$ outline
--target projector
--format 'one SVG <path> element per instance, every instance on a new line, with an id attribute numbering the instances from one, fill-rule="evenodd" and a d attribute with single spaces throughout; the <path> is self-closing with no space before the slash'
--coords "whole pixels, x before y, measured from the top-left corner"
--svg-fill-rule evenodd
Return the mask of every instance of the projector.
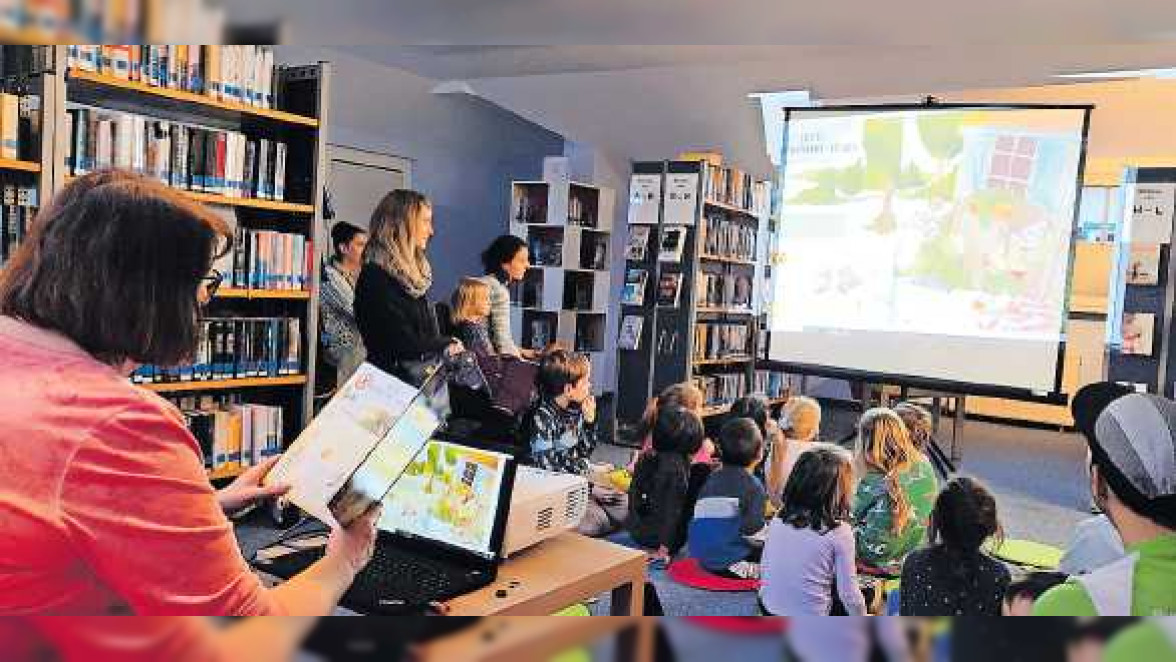
<path id="1" fill-rule="evenodd" d="M 519 466 L 516 473 L 503 549 L 504 556 L 509 557 L 524 549 L 576 527 L 585 515 L 589 497 L 589 483 L 584 477 L 541 470 L 531 467 Z"/>

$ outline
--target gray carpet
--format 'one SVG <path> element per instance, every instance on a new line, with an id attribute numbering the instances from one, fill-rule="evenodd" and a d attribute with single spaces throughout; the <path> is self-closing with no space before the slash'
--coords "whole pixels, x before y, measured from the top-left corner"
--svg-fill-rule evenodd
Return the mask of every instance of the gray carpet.
<path id="1" fill-rule="evenodd" d="M 1073 434 L 972 421 L 965 426 L 961 471 L 986 481 L 997 496 L 1003 523 L 1008 537 L 1031 540 L 1064 547 L 1075 524 L 1088 515 L 1089 496 L 1084 468 L 1085 448 L 1079 436 Z M 651 570 L 650 577 L 658 591 L 667 615 L 756 615 L 756 596 L 749 594 L 717 594 L 686 588 L 669 581 L 662 570 Z M 238 536 L 247 554 L 276 535 L 263 517 L 253 516 L 238 523 Z M 632 449 L 604 445 L 597 451 L 597 461 L 625 464 Z M 852 425 L 852 414 L 845 412 L 830 415 L 826 437 L 837 438 Z M 608 613 L 608 595 L 592 606 L 595 613 Z"/>

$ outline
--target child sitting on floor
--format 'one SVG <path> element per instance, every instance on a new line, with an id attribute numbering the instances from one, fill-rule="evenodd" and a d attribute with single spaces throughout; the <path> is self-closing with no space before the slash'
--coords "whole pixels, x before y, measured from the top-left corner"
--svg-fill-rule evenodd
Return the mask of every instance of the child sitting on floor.
<path id="1" fill-rule="evenodd" d="M 632 472 L 640 458 L 653 451 L 652 433 L 660 409 L 672 406 L 680 406 L 700 416 L 705 400 L 702 391 L 692 383 L 685 382 L 667 386 L 657 397 L 650 400 L 638 426 L 636 438 L 641 440 L 641 449 L 633 457 L 628 468 Z M 712 462 L 716 448 L 710 439 L 704 439 L 703 443 L 692 459 L 692 463 L 708 465 Z"/>
<path id="2" fill-rule="evenodd" d="M 732 418 L 722 428 L 718 437 L 723 465 L 709 477 L 698 496 L 689 530 L 690 551 L 704 570 L 724 577 L 739 579 L 759 578 L 759 563 L 762 550 L 762 540 L 752 540 L 764 529 L 767 497 L 764 486 L 753 474 L 764 457 L 764 441 L 759 427 L 749 418 Z"/>
<path id="3" fill-rule="evenodd" d="M 847 614 L 859 616 L 866 614 L 866 602 L 857 581 L 854 534 L 849 522 L 854 491 L 854 470 L 852 456 L 842 448 L 828 444 L 815 444 L 800 456 L 785 488 L 782 509 L 770 523 L 761 563 L 761 608 L 766 614 L 779 616 L 830 615 L 836 596 Z"/>
<path id="4" fill-rule="evenodd" d="M 1011 577 L 1007 566 L 983 552 L 982 547 L 989 539 L 1001 537 L 1001 531 L 995 498 L 980 482 L 968 477 L 957 477 L 949 482 L 939 495 L 932 513 L 928 532 L 929 546 L 911 553 L 905 561 L 902 574 L 901 616 L 1001 616 L 1002 605 Z"/>
<path id="5" fill-rule="evenodd" d="M 703 424 L 697 415 L 681 406 L 669 406 L 659 410 L 652 434 L 653 450 L 638 461 L 629 493 L 629 516 L 626 525 L 634 540 L 643 547 L 654 551 L 651 559 L 666 563 L 684 544 L 684 521 L 689 513 L 685 510 L 690 472 L 690 458 L 696 454 L 704 438 Z"/>
<path id="6" fill-rule="evenodd" d="M 765 481 L 773 506 L 779 508 L 779 501 L 789 476 L 801 453 L 818 440 L 822 417 L 821 406 L 814 398 L 797 396 L 789 399 L 782 409 L 779 426 L 782 432 L 781 452 L 775 453 L 769 456 Z"/>
<path id="7" fill-rule="evenodd" d="M 558 349 L 543 356 L 538 375 L 540 401 L 529 417 L 525 427 L 529 441 L 529 464 L 545 470 L 589 477 L 593 469 L 590 458 L 596 446 L 596 403 L 592 394 L 591 365 L 587 357 Z M 597 537 L 607 535 L 619 529 L 626 517 L 628 506 L 625 493 L 593 484 L 586 515 L 577 529 L 581 534 Z"/>

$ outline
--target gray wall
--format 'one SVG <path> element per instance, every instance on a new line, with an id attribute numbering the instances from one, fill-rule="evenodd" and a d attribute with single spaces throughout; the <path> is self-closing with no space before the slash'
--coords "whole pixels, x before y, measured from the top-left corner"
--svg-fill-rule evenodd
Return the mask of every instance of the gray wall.
<path id="1" fill-rule="evenodd" d="M 276 48 L 277 61 L 293 64 L 330 61 L 333 72 L 328 127 L 329 142 L 412 159 L 412 186 L 432 198 L 436 232 L 429 252 L 434 269 L 433 299 L 447 299 L 461 276 L 481 274 L 479 254 L 493 238 L 507 230 L 511 179 L 541 179 L 543 156 L 564 154 L 564 138 L 482 99 L 464 94 L 433 94 L 436 82 L 397 68 L 385 66 L 328 48 L 285 46 Z"/>

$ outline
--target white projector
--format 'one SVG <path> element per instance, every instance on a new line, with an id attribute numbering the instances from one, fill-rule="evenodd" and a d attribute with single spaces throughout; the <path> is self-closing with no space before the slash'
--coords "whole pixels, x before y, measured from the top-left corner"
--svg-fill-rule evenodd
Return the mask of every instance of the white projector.
<path id="1" fill-rule="evenodd" d="M 584 477 L 560 473 L 555 473 L 525 466 L 518 466 L 516 473 L 503 549 L 504 556 L 510 557 L 520 551 L 568 530 L 576 528 L 586 513 L 589 496 L 589 481 Z"/>

